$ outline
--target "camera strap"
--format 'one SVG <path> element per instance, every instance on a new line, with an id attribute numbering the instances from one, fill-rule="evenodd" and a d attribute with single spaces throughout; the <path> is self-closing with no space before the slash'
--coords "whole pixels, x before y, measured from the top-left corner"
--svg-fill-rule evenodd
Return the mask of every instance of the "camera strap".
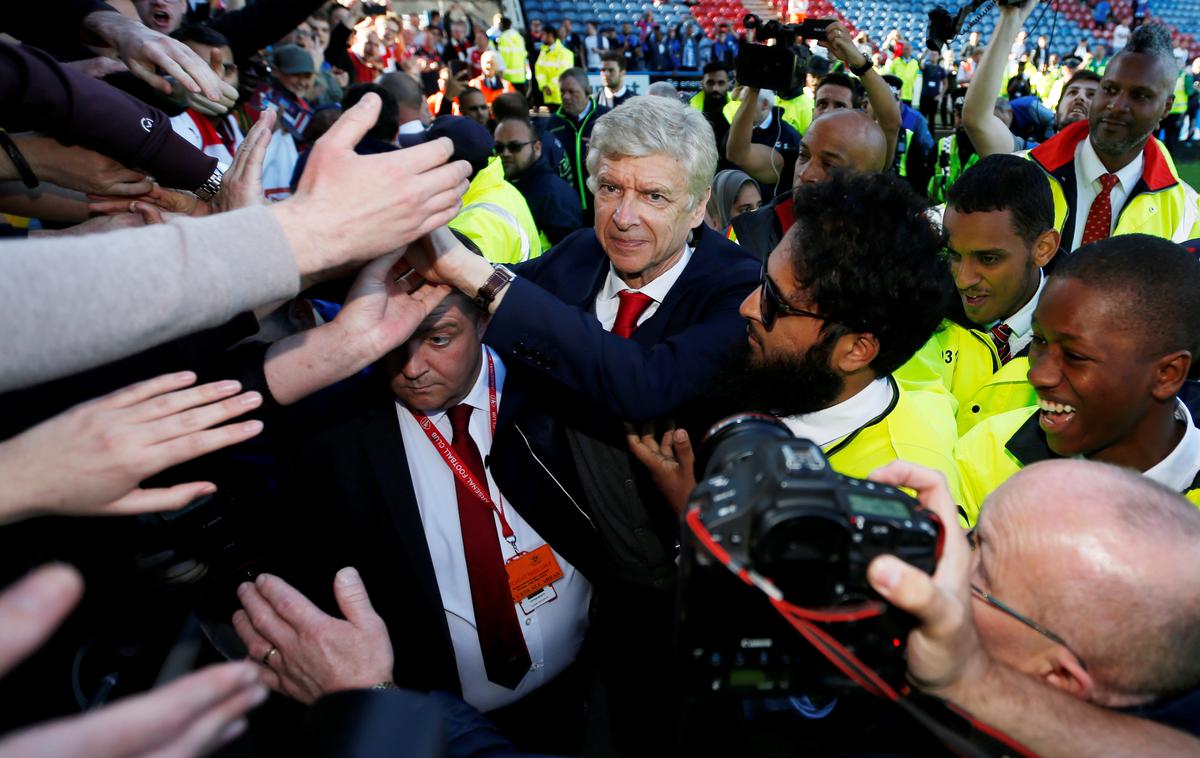
<path id="1" fill-rule="evenodd" d="M 1016 755 L 1028 758 L 1036 758 L 1036 754 L 1000 732 L 974 719 L 967 713 L 940 699 L 914 694 L 906 685 L 898 691 L 826 631 L 815 624 L 855 621 L 879 616 L 886 610 L 883 601 L 872 601 L 855 606 L 817 609 L 800 607 L 788 602 L 779 588 L 768 578 L 739 563 L 714 539 L 701 519 L 699 507 L 692 507 L 685 515 L 685 523 L 707 551 L 719 562 L 742 581 L 764 593 L 777 612 L 803 637 L 841 672 L 869 693 L 894 703 L 957 755 L 984 758 Z"/>

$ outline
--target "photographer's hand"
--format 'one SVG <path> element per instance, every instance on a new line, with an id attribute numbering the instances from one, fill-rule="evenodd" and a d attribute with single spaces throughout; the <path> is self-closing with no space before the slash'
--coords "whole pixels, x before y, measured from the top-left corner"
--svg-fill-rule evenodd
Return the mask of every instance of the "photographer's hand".
<path id="1" fill-rule="evenodd" d="M 674 429 L 672 424 L 664 434 L 660 442 L 656 442 L 652 424 L 640 435 L 631 424 L 625 423 L 627 443 L 631 452 L 638 461 L 647 468 L 653 481 L 677 515 L 682 516 L 685 510 L 691 493 L 697 485 L 694 473 L 695 457 L 688 433 L 682 429 Z"/>
<path id="2" fill-rule="evenodd" d="M 950 699 L 956 685 L 965 680 L 979 680 L 992 661 L 981 647 L 973 622 L 970 580 L 971 556 L 965 534 L 958 526 L 957 510 L 943 475 L 936 471 L 898 460 L 873 472 L 870 477 L 874 481 L 915 490 L 922 505 L 939 517 L 945 530 L 942 556 L 932 576 L 891 555 L 877 557 L 868 567 L 868 578 L 872 586 L 891 604 L 914 615 L 920 623 L 909 635 L 907 650 L 909 677 L 921 690 Z"/>

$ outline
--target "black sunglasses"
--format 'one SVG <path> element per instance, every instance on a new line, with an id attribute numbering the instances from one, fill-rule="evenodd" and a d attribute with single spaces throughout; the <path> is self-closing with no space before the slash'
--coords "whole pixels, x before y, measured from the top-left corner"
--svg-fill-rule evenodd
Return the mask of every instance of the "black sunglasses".
<path id="1" fill-rule="evenodd" d="M 530 145 L 534 141 L 529 141 L 495 142 L 494 151 L 497 155 L 506 151 L 514 154 L 520 151 L 526 146 Z"/>
<path id="2" fill-rule="evenodd" d="M 760 313 L 760 319 L 765 329 L 771 330 L 776 320 L 781 314 L 785 316 L 804 316 L 824 321 L 829 319 L 817 313 L 793 307 L 784 299 L 777 286 L 768 274 L 764 265 L 761 276 Z"/>

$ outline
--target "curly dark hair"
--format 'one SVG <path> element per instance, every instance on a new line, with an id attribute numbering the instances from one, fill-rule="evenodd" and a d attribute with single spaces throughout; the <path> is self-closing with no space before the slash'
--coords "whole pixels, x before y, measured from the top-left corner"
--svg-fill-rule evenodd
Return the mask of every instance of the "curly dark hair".
<path id="1" fill-rule="evenodd" d="M 837 172 L 827 181 L 801 188 L 795 198 L 795 227 L 791 235 L 794 255 L 794 278 L 827 320 L 821 329 L 874 333 L 880 348 L 870 367 L 880 376 L 891 373 L 905 363 L 932 336 L 942 320 L 952 290 L 942 252 L 945 241 L 939 227 L 929 218 L 927 206 L 907 182 L 889 174 Z"/>

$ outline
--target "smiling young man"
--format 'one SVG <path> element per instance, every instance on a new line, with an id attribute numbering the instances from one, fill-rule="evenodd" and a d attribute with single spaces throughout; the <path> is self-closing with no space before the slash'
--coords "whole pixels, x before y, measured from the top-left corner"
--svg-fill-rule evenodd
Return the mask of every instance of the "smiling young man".
<path id="1" fill-rule="evenodd" d="M 967 518 L 974 522 L 985 496 L 1023 466 L 1048 458 L 1080 456 L 1131 468 L 1200 504 L 1200 432 L 1177 395 L 1188 376 L 1200 341 L 1200 308 L 1194 294 L 1200 286 L 1200 262 L 1182 247 L 1148 235 L 1123 235 L 1095 244 L 1066 259 L 1047 282 L 1033 317 L 1033 340 L 1028 378 L 1037 394 L 1038 406 L 999 414 L 979 424 L 961 439 L 955 455 L 963 483 L 963 504 Z"/>
<path id="2" fill-rule="evenodd" d="M 964 434 L 975 424 L 998 413 L 1034 405 L 1036 398 L 1026 378 L 1028 367 L 1027 355 L 1032 336 L 1032 316 L 1046 280 L 1042 269 L 1053 260 L 1059 246 L 1058 232 L 1053 226 L 1053 203 L 1050 191 L 1038 166 L 1015 155 L 997 154 L 986 157 L 968 169 L 950 189 L 943 218 L 949 265 L 965 316 L 960 322 L 949 321 L 897 374 L 897 378 L 913 387 L 932 373 L 956 399 L 959 435 Z"/>

